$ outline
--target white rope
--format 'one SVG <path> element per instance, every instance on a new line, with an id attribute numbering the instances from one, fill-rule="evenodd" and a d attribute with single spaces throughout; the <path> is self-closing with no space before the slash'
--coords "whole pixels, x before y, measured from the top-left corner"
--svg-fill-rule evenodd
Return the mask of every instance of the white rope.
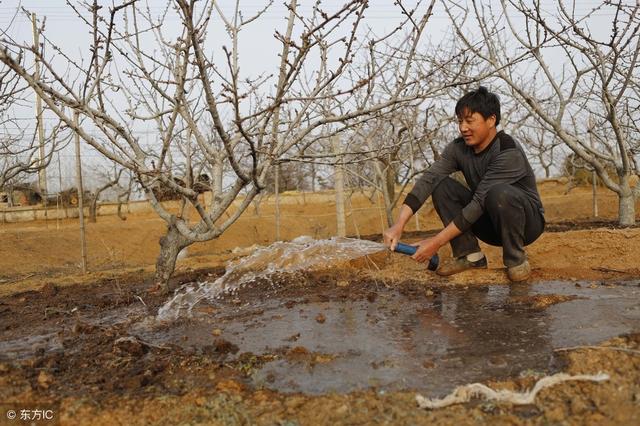
<path id="1" fill-rule="evenodd" d="M 571 375 L 564 373 L 559 373 L 554 375 L 545 377 L 539 380 L 535 385 L 532 390 L 524 392 L 516 392 L 508 390 L 494 390 L 483 384 L 475 383 L 457 387 L 452 393 L 441 399 L 434 399 L 426 398 L 420 394 L 416 395 L 416 400 L 420 408 L 429 409 L 443 408 L 450 405 L 468 402 L 475 397 L 482 397 L 487 400 L 491 400 L 507 402 L 517 405 L 533 404 L 536 396 L 542 389 L 553 386 L 562 382 L 579 380 L 601 382 L 608 380 L 610 378 L 608 374 L 604 373 L 600 373 L 596 375 Z"/>

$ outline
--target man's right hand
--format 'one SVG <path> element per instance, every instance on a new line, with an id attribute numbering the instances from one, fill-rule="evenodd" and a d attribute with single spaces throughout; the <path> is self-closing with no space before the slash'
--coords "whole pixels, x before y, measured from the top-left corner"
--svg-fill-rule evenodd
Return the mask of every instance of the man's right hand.
<path id="1" fill-rule="evenodd" d="M 400 239 L 402 234 L 403 228 L 400 224 L 397 223 L 392 226 L 386 230 L 385 230 L 383 234 L 383 238 L 384 244 L 388 247 L 393 251 Z"/>
<path id="2" fill-rule="evenodd" d="M 411 208 L 407 205 L 403 204 L 400 209 L 398 217 L 394 225 L 393 225 L 385 231 L 383 233 L 383 240 L 385 245 L 390 248 L 391 251 L 395 250 L 396 246 L 400 239 L 405 225 L 412 216 L 413 212 Z"/>

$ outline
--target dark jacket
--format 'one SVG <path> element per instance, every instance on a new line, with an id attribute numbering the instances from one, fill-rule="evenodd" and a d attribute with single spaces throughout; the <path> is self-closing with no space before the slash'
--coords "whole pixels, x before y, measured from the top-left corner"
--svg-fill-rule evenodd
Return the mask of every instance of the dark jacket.
<path id="1" fill-rule="evenodd" d="M 538 208 L 542 215 L 544 211 L 536 185 L 535 175 L 520 144 L 509 135 L 500 130 L 489 145 L 482 151 L 476 154 L 472 147 L 466 145 L 463 138 L 456 139 L 446 147 L 440 159 L 433 164 L 416 182 L 412 190 L 405 199 L 404 204 L 408 205 L 414 213 L 420 208 L 441 181 L 452 173 L 458 171 L 462 172 L 473 194 L 471 202 L 464 207 L 460 215 L 453 220 L 457 227 L 464 232 L 484 213 L 484 200 L 490 188 L 494 185 L 504 183 L 513 185 L 522 190 L 526 195 Z"/>

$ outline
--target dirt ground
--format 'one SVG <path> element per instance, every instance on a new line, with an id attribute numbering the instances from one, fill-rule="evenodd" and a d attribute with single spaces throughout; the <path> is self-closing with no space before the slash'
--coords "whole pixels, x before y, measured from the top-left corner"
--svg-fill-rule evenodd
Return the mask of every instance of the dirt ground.
<path id="1" fill-rule="evenodd" d="M 124 313 L 143 308 L 153 315 L 167 298 L 149 291 L 163 223 L 152 214 L 129 214 L 126 221 L 107 215 L 88 225 L 89 274 L 79 272 L 78 228 L 76 221 L 0 224 L 0 333 L 3 341 L 54 330 L 63 348 L 58 352 L 36 351 L 35 356 L 0 362 L 0 404 L 50 404 L 60 416 L 60 424 L 247 424 L 284 425 L 307 424 L 640 424 L 640 330 L 601 343 L 600 347 L 586 347 L 563 351 L 564 371 L 575 375 L 605 371 L 612 377 L 604 383 L 568 382 L 540 392 L 535 405 L 525 406 L 479 401 L 431 411 L 419 409 L 412 390 L 381 393 L 374 389 L 343 394 L 309 395 L 284 393 L 252 387 L 248 379 L 252 366 L 267 361 L 250 355 L 229 359 L 235 345 L 222 339 L 213 339 L 209 350 L 191 351 L 176 347 L 154 346 L 128 336 L 125 323 L 96 325 L 83 321 L 73 310 L 80 305 L 85 316 L 111 310 Z M 614 224 L 618 204 L 614 195 L 602 189 L 598 194 L 600 218 L 591 218 L 591 188 L 576 188 L 565 195 L 566 183 L 551 181 L 539 185 L 547 213 L 547 232 L 527 250 L 534 271 L 530 282 L 561 280 L 612 283 L 640 279 L 640 227 L 620 228 Z M 373 279 L 409 292 L 445 286 L 509 285 L 502 266 L 500 249 L 484 246 L 490 269 L 463 273 L 448 279 L 436 278 L 408 258 L 384 253 L 338 265 L 331 270 L 306 273 L 303 280 L 284 277 L 287 291 L 298 292 L 327 290 L 333 297 L 359 301 L 373 296 L 366 284 Z M 180 262 L 171 286 L 221 275 L 228 260 L 251 253 L 253 245 L 266 245 L 275 238 L 274 199 L 266 199 L 256 212 L 252 207 L 221 239 L 192 246 Z M 287 239 L 306 234 L 321 239 L 335 234 L 333 193 L 283 195 L 281 237 Z M 377 240 L 384 225 L 377 200 L 356 192 L 348 204 L 348 235 Z M 413 220 L 404 240 L 414 242 L 441 228 L 432 209 L 425 205 L 420 215 L 420 230 Z M 533 376 L 485 383 L 500 389 L 526 390 L 534 385 Z M 306 362 L 318 362 L 318 356 L 300 349 L 282 356 L 298 356 Z M 539 310 L 560 301 L 531 300 Z M 336 287 L 336 282 L 350 282 L 346 289 Z"/>

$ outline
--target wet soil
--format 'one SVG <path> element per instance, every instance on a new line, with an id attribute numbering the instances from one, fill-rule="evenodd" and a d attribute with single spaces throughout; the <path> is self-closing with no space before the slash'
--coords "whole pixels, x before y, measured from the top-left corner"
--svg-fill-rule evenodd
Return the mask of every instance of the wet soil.
<path id="1" fill-rule="evenodd" d="M 254 387 L 309 394 L 352 391 L 374 387 L 384 391 L 414 389 L 430 396 L 443 396 L 457 385 L 489 379 L 507 378 L 528 370 L 550 374 L 559 370 L 553 348 L 580 345 L 590 345 L 640 328 L 640 309 L 635 301 L 640 298 L 640 280 L 605 286 L 591 283 L 543 283 L 507 286 L 494 285 L 462 289 L 408 282 L 396 283 L 392 286 L 376 285 L 356 275 L 343 279 L 348 285 L 320 281 L 314 273 L 282 277 L 267 285 L 250 285 L 231 297 L 199 308 L 190 319 L 168 328 L 142 324 L 133 328 L 136 334 L 159 345 L 176 343 L 182 347 L 202 348 L 212 344 L 212 330 L 228 342 L 238 354 L 248 353 L 271 361 L 253 368 L 250 380 Z"/>
<path id="2" fill-rule="evenodd" d="M 631 419 L 640 415 L 640 358 L 635 352 L 640 345 L 640 311 L 637 304 L 640 282 L 556 283 L 516 286 L 450 287 L 413 280 L 371 282 L 369 272 L 353 268 L 277 275 L 266 281 L 252 283 L 214 304 L 198 304 L 193 317 L 160 324 L 153 317 L 167 297 L 147 293 L 147 282 L 105 281 L 88 286 L 45 286 L 42 291 L 22 293 L 0 299 L 1 346 L 0 357 L 0 398 L 4 401 L 54 403 L 61 408 L 63 422 L 109 424 L 115 419 L 129 424 L 185 422 L 195 418 L 221 424 L 271 424 L 289 421 L 302 424 L 345 422 L 409 423 L 461 419 L 544 423 L 565 419 L 597 419 L 616 422 L 621 414 Z M 611 383 L 562 385 L 543 394 L 541 405 L 526 408 L 478 402 L 431 412 L 417 409 L 413 400 L 416 391 L 432 396 L 442 396 L 455 385 L 476 381 L 517 389 L 529 388 L 539 377 L 561 370 L 593 374 L 603 370 L 612 375 Z M 173 285 L 216 278 L 223 272 L 219 269 L 178 277 Z M 564 346 L 591 345 L 621 334 L 606 344 L 632 351 L 597 349 L 556 350 Z M 616 392 L 602 395 L 602 387 L 610 391 L 615 383 Z M 164 410 L 159 419 L 152 409 Z M 617 412 L 623 402 L 627 411 Z"/>
<path id="3" fill-rule="evenodd" d="M 0 258 L 0 408 L 53 404 L 62 424 L 263 424 L 267 425 L 370 424 L 640 424 L 640 334 L 636 326 L 623 323 L 637 317 L 637 296 L 625 295 L 629 305 L 610 316 L 618 293 L 628 291 L 640 277 L 640 231 L 637 227 L 620 229 L 615 223 L 617 201 L 611 193 L 600 194 L 600 212 L 607 220 L 591 221 L 591 188 L 579 188 L 566 195 L 564 185 L 547 182 L 540 187 L 549 222 L 546 233 L 527 250 L 533 269 L 532 278 L 522 291 L 507 284 L 499 249 L 483 246 L 490 269 L 463 273 L 447 279 L 436 278 L 408 257 L 384 253 L 337 266 L 331 270 L 278 278 L 275 286 L 256 284 L 217 304 L 198 306 L 195 317 L 164 326 L 144 322 L 166 302 L 165 296 L 149 293 L 162 222 L 153 215 L 129 215 L 127 222 L 104 216 L 88 227 L 91 274 L 80 275 L 77 223 L 73 220 L 62 221 L 58 230 L 52 223 L 2 224 Z M 464 357 L 447 372 L 461 382 L 468 377 L 498 389 L 527 390 L 544 374 L 561 371 L 573 374 L 608 373 L 612 378 L 605 383 L 570 382 L 542 391 L 532 407 L 477 400 L 432 412 L 417 408 L 416 391 L 442 393 L 417 379 L 442 373 L 446 354 L 425 350 L 429 339 L 439 338 L 448 351 L 465 350 L 467 358 L 495 376 L 463 376 L 475 369 Z M 189 248 L 189 255 L 180 261 L 172 289 L 193 281 L 210 280 L 222 274 L 226 261 L 253 252 L 252 244 L 267 244 L 274 239 L 273 206 L 267 203 L 257 212 L 248 212 L 221 239 Z M 282 196 L 283 239 L 305 234 L 321 239 L 335 234 L 333 194 Z M 317 373 L 333 374 L 341 363 L 371 355 L 360 380 L 343 392 L 307 393 L 296 391 L 312 383 Z M 497 337 L 512 342 L 541 341 L 521 347 L 539 363 L 523 363 L 520 351 L 486 354 L 459 343 L 475 332 L 458 333 L 456 324 L 472 325 Z M 359 212 L 348 221 L 349 235 L 368 234 L 378 242 L 383 224 L 376 202 L 355 195 L 350 199 Z M 413 243 L 441 227 L 432 209 L 425 205 L 420 220 L 421 232 L 414 232 L 413 220 L 403 239 Z M 463 317 L 450 321 L 455 300 L 456 312 L 485 312 L 490 321 L 477 323 Z M 371 339 L 353 340 L 348 324 L 355 307 L 355 324 L 364 325 Z M 415 389 L 397 382 L 399 368 L 410 364 L 407 377 L 417 376 Z M 375 350 L 352 353 L 338 345 L 365 345 L 369 340 Z M 261 347 L 241 336 L 244 331 L 270 343 Z M 419 356 L 397 358 L 403 344 Z M 322 340 L 330 337 L 331 346 L 322 348 Z M 521 331 L 511 321 L 525 321 Z M 484 342 L 477 347 L 485 351 L 492 346 Z M 287 382 L 283 370 L 295 372 Z M 378 380 L 367 381 L 369 372 Z"/>

